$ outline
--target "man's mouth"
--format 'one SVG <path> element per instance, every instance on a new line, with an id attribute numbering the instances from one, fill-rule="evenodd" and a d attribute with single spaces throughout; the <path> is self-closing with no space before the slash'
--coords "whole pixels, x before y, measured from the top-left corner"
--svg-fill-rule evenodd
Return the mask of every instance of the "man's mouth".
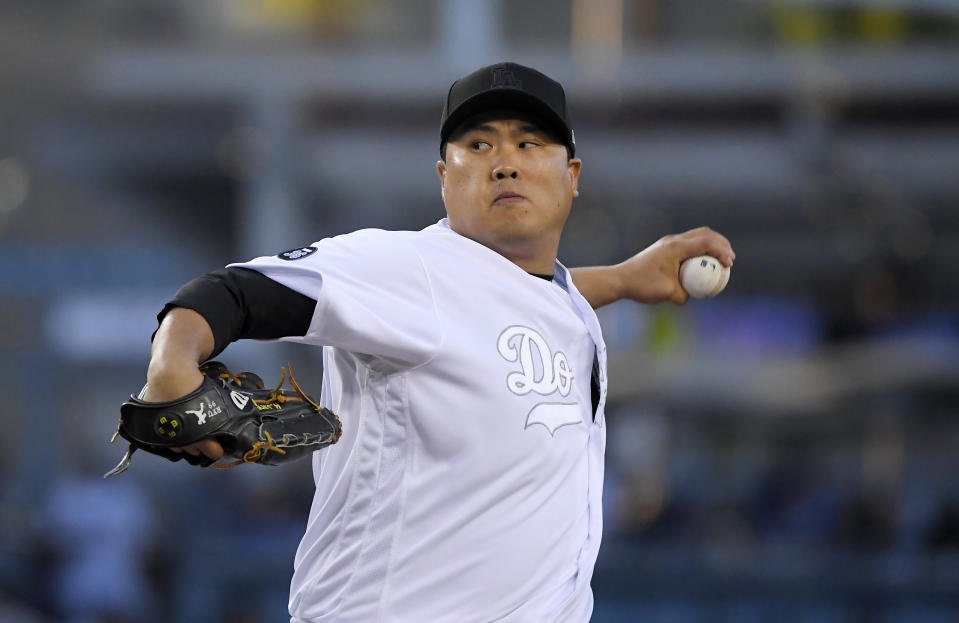
<path id="1" fill-rule="evenodd" d="M 525 200 L 523 196 L 513 192 L 504 192 L 499 194 L 496 198 L 493 203 L 496 204 L 501 204 L 516 203 Z"/>

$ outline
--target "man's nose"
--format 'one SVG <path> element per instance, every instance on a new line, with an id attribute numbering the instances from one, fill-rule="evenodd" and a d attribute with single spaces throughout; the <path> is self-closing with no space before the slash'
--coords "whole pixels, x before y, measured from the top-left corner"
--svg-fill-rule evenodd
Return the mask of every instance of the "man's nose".
<path id="1" fill-rule="evenodd" d="M 493 169 L 492 173 L 495 180 L 502 180 L 507 178 L 517 179 L 518 175 L 518 169 L 512 165 L 503 163 L 497 166 Z"/>

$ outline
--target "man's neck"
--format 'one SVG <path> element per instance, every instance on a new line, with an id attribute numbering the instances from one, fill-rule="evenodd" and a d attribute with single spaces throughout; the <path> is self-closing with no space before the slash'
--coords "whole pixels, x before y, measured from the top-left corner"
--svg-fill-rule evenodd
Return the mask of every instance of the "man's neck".
<path id="1" fill-rule="evenodd" d="M 536 275 L 552 275 L 554 271 L 555 259 L 555 255 L 552 259 L 546 260 L 541 260 L 531 261 L 519 260 L 503 255 L 508 259 L 524 270 L 525 272 Z"/>
<path id="2" fill-rule="evenodd" d="M 512 240 L 492 239 L 471 235 L 470 231 L 461 231 L 450 222 L 450 228 L 457 233 L 483 245 L 506 258 L 528 273 L 549 275 L 553 274 L 558 249 L 559 237 L 554 241 L 550 240 L 545 242 L 541 240 L 534 243 L 528 240 L 519 238 Z"/>

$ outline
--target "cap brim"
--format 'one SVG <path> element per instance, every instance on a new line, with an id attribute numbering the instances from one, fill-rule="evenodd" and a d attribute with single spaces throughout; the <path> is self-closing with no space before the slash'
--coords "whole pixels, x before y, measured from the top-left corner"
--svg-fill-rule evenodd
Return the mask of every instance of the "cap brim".
<path id="1" fill-rule="evenodd" d="M 571 134 L 564 121 L 545 103 L 536 97 L 524 91 L 510 88 L 498 88 L 484 91 L 473 96 L 461 103 L 442 125 L 440 134 L 441 144 L 446 143 L 452 133 L 462 123 L 475 115 L 494 110 L 512 110 L 530 115 L 533 119 L 543 124 L 543 129 L 555 134 L 565 146 L 569 148 L 572 156 L 574 150 Z"/>

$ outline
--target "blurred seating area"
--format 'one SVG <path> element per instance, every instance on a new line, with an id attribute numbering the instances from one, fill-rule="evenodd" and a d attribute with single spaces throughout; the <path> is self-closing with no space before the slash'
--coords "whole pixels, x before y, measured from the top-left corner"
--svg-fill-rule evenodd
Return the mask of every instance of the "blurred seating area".
<path id="1" fill-rule="evenodd" d="M 144 382 L 155 315 L 182 282 L 232 261 L 270 253 L 362 227 L 418 230 L 444 216 L 435 170 L 441 101 L 451 81 L 479 65 L 509 59 L 539 68 L 567 85 L 584 173 L 559 258 L 570 266 L 617 262 L 667 234 L 706 224 L 729 237 L 738 255 L 728 288 L 718 299 L 675 307 L 617 303 L 599 312 L 610 353 L 605 538 L 594 578 L 595 623 L 688 622 L 944 623 L 959 620 L 959 99 L 959 4 L 943 0 L 736 0 L 716 4 L 685 0 L 246 0 L 45 0 L 27 3 L 0 0 L 0 274 L 0 388 L 0 621 L 15 623 L 284 622 L 293 555 L 313 498 L 310 464 L 204 472 L 139 454 L 123 477 L 102 480 L 126 449 L 109 442 L 122 400 Z M 220 356 L 232 367 L 269 375 L 290 360 L 304 389 L 319 394 L 321 363 L 316 348 L 240 342 Z"/>

